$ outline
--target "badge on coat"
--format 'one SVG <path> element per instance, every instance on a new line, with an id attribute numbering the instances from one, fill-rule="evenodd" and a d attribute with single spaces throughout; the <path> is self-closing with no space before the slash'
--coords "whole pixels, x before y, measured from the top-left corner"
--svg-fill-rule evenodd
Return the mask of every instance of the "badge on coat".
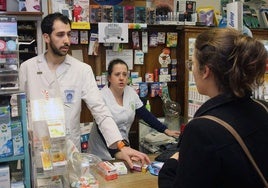
<path id="1" fill-rule="evenodd" d="M 73 103 L 74 96 L 74 92 L 76 91 L 73 90 L 66 90 L 64 91 L 65 95 L 65 101 L 63 102 L 68 103 Z"/>

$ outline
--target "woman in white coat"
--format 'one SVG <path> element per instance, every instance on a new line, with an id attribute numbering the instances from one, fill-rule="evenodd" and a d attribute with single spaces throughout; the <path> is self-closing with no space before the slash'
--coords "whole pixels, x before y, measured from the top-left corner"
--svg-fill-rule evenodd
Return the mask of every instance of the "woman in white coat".
<path id="1" fill-rule="evenodd" d="M 112 114 L 113 118 L 116 123 L 123 138 L 126 143 L 130 142 L 129 141 L 128 135 L 136 114 L 141 118 L 153 128 L 170 136 L 178 137 L 180 131 L 170 130 L 163 124 L 151 113 L 146 109 L 143 103 L 136 92 L 133 88 L 127 85 L 128 81 L 128 66 L 123 60 L 119 59 L 115 59 L 110 62 L 108 68 L 108 84 L 101 91 L 102 97 Z M 110 160 L 117 155 L 117 150 L 112 150 L 107 147 L 102 135 L 97 124 L 94 124 L 90 134 L 90 138 L 89 143 L 90 152 L 100 157 L 104 160 Z"/>

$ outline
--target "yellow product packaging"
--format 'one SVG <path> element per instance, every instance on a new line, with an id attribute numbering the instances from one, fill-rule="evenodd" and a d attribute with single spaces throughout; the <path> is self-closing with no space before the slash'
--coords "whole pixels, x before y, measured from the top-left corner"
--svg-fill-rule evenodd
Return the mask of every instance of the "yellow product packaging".
<path id="1" fill-rule="evenodd" d="M 198 21 L 203 23 L 207 26 L 214 26 L 216 25 L 216 21 L 214 7 L 210 6 L 205 6 L 207 7 L 201 7 L 197 8 L 198 20 Z"/>

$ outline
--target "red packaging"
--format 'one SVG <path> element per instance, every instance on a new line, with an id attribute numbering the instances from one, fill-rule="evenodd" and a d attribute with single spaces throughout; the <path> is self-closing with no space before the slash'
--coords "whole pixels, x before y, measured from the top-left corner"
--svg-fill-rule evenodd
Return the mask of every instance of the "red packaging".
<path id="1" fill-rule="evenodd" d="M 0 0 L 0 11 L 6 11 L 6 0 Z"/>
<path id="2" fill-rule="evenodd" d="M 158 70 L 159 69 L 155 69 L 154 72 L 154 81 L 157 82 L 158 82 L 159 78 L 158 73 L 159 75 Z"/>

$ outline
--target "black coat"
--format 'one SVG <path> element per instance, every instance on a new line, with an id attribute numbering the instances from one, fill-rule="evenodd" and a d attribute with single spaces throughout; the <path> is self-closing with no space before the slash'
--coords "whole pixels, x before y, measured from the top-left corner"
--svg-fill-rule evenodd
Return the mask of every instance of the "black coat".
<path id="1" fill-rule="evenodd" d="M 187 124 L 181 139 L 179 147 L 180 151 L 179 160 L 169 159 L 160 170 L 158 182 L 159 188 L 169 187 L 184 188 L 224 188 L 264 188 L 261 180 L 241 148 L 232 135 L 225 128 L 211 120 L 205 119 L 194 119 Z M 263 107 L 254 101 L 248 96 L 243 98 L 230 97 L 226 95 L 220 95 L 205 102 L 196 113 L 195 117 L 206 115 L 213 115 L 227 122 L 237 131 L 244 141 L 260 169 L 268 181 L 268 113 Z"/>

